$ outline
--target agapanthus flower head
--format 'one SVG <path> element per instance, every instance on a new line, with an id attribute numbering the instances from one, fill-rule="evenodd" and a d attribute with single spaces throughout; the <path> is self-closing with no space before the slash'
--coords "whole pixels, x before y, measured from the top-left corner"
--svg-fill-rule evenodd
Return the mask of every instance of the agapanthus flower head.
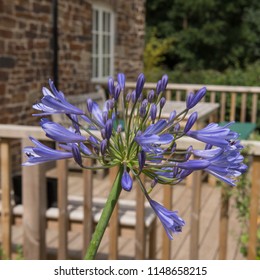
<path id="1" fill-rule="evenodd" d="M 143 90 L 145 86 L 145 77 L 143 73 L 138 76 L 134 91 L 127 93 L 124 73 L 119 73 L 116 82 L 111 76 L 108 80 L 109 99 L 101 106 L 91 99 L 86 100 L 86 110 L 84 111 L 69 103 L 62 92 L 57 90 L 52 81 L 49 81 L 50 90 L 43 87 L 43 96 L 40 102 L 32 107 L 41 112 L 37 116 L 46 116 L 57 113 L 66 115 L 71 122 L 71 127 L 65 127 L 45 118 L 41 119 L 40 124 L 48 137 L 59 143 L 59 149 L 55 150 L 42 144 L 32 137 L 33 146 L 27 147 L 23 150 L 28 157 L 28 161 L 23 165 L 31 165 L 54 160 L 73 158 L 83 168 L 111 168 L 117 166 L 121 172 L 121 187 L 128 192 L 132 190 L 135 177 L 137 179 L 144 194 L 163 225 L 169 238 L 172 239 L 172 234 L 181 231 L 185 223 L 178 215 L 176 211 L 168 210 L 158 203 L 151 199 L 150 195 L 155 186 L 159 187 L 160 184 L 175 185 L 182 181 L 195 170 L 203 170 L 213 175 L 232 186 L 236 184 L 238 176 L 247 170 L 240 153 L 243 148 L 238 140 L 238 134 L 230 130 L 230 124 L 221 127 L 217 124 L 212 123 L 199 130 L 192 130 L 197 119 L 197 113 L 193 112 L 186 121 L 186 125 L 181 125 L 190 108 L 192 108 L 205 96 L 206 88 L 204 87 L 197 92 L 189 94 L 186 101 L 187 108 L 182 112 L 177 114 L 174 107 L 168 118 L 161 118 L 161 112 L 166 102 L 165 91 L 168 81 L 168 76 L 164 75 L 156 84 L 156 88 L 147 92 Z M 205 150 L 195 150 L 190 144 L 185 151 L 178 151 L 178 143 L 184 135 L 205 143 Z M 148 191 L 141 180 L 141 173 L 152 180 Z M 82 158 L 91 158 L 97 162 L 97 166 L 85 166 Z"/>

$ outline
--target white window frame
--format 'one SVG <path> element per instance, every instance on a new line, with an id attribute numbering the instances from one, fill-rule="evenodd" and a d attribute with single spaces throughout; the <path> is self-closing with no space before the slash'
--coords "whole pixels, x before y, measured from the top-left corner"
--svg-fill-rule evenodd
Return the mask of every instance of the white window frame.
<path id="1" fill-rule="evenodd" d="M 108 7 L 101 5 L 103 4 L 96 5 L 96 4 L 92 6 L 92 82 L 106 82 L 109 76 L 113 76 L 114 72 L 114 49 L 115 27 L 115 16 L 113 10 Z M 104 30 L 104 20 L 107 20 L 109 24 L 109 28 L 106 30 Z M 98 19 L 97 24 L 95 23 L 96 19 L 96 14 Z M 106 45 L 104 45 L 106 39 L 108 40 Z M 109 65 L 106 67 L 105 62 Z M 104 48 L 108 48 L 105 51 Z"/>

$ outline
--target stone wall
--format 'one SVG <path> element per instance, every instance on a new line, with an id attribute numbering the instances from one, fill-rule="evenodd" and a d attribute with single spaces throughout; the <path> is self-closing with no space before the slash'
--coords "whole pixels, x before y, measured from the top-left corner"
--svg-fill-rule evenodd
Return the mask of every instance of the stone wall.
<path id="1" fill-rule="evenodd" d="M 32 117 L 32 104 L 41 98 L 41 86 L 48 86 L 48 79 L 53 77 L 53 5 L 53 0 L 0 0 L 0 112 L 0 123 L 11 124 L 38 125 L 39 118 Z M 58 0 L 58 37 L 59 53 L 58 57 L 59 69 L 58 73 L 59 81 L 59 88 L 66 94 L 78 94 L 94 90 L 95 85 L 91 83 L 91 60 L 92 38 L 91 34 L 92 24 L 92 0 Z M 115 23 L 116 27 L 115 46 L 115 73 L 124 72 L 128 80 L 135 80 L 138 74 L 142 71 L 143 65 L 144 31 L 145 15 L 145 0 L 131 0 L 127 1 L 117 0 L 101 0 L 115 10 L 116 19 Z M 19 161 L 20 152 L 18 148 L 13 150 L 13 158 Z"/>

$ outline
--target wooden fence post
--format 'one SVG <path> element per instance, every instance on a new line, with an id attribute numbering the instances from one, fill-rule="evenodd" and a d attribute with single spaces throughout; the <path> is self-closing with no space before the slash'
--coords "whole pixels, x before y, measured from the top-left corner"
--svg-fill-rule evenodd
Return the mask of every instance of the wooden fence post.
<path id="1" fill-rule="evenodd" d="M 58 226 L 59 232 L 58 237 L 59 235 L 58 259 L 67 259 L 68 251 L 68 212 L 67 208 L 68 202 L 68 163 L 66 159 L 62 160 L 57 161 L 57 166 L 58 176 L 57 174 L 58 182 L 58 205 L 59 211 Z"/>
<path id="2" fill-rule="evenodd" d="M 226 187 L 229 187 L 227 186 L 223 186 L 221 192 L 220 220 L 219 237 L 219 259 L 221 260 L 225 260 L 227 255 L 227 249 L 228 231 L 229 211 L 229 195 L 227 192 Z"/>
<path id="3" fill-rule="evenodd" d="M 163 238 L 162 247 L 162 260 L 167 260 L 171 259 L 171 245 L 172 243 L 170 239 L 163 233 L 162 238 Z M 172 209 L 172 199 L 173 187 L 169 186 L 164 186 L 163 205 L 170 210 Z"/>
<path id="4" fill-rule="evenodd" d="M 191 227 L 190 248 L 190 259 L 193 260 L 197 260 L 199 257 L 199 233 L 200 217 L 200 213 L 201 193 L 201 183 L 202 185 L 201 179 L 202 175 L 202 171 L 197 171 L 193 173 L 192 199 L 191 206 L 192 204 L 191 211 Z"/>
<path id="5" fill-rule="evenodd" d="M 2 220 L 2 245 L 4 256 L 5 258 L 10 259 L 11 257 L 11 222 L 12 218 L 11 197 L 11 168 L 10 159 L 11 161 L 10 152 L 10 142 L 6 139 L 1 139 L 0 146 L 1 144 L 0 158 L 1 164 L 0 162 L 1 170 L 1 177 L 2 199 L 2 214 L 1 212 Z"/>
<path id="6" fill-rule="evenodd" d="M 258 155 L 253 155 L 252 172 L 252 185 L 251 189 L 250 206 L 249 230 L 248 254 L 248 259 L 251 260 L 255 260 L 256 258 L 257 236 L 257 224 L 259 205 L 258 206 L 259 201 L 260 191 L 260 156 Z"/>
<path id="7" fill-rule="evenodd" d="M 25 258 L 30 260 L 35 259 L 46 259 L 45 228 L 46 230 L 46 186 L 45 167 L 42 163 L 41 165 L 29 166 L 22 167 L 22 183 L 23 205 L 23 215 L 24 237 L 23 253 Z M 25 137 L 22 141 L 22 148 L 26 146 L 31 145 L 31 142 Z"/>

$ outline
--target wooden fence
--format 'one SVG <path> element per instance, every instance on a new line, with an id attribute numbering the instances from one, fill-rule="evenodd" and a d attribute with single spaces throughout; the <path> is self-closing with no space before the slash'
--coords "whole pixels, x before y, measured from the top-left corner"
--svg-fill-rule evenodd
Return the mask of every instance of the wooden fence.
<path id="1" fill-rule="evenodd" d="M 25 259 L 46 259 L 46 253 L 45 237 L 46 231 L 46 204 L 45 181 L 46 165 L 37 165 L 39 166 L 24 167 L 22 169 L 23 211 L 23 224 L 24 230 L 23 241 L 23 250 Z M 40 140 L 48 140 L 44 134 L 40 127 L 9 125 L 0 125 L 0 144 L 1 158 L 0 162 L 2 201 L 1 217 L 2 229 L 2 246 L 6 256 L 11 257 L 11 242 L 12 208 L 11 201 L 12 183 L 11 179 L 12 171 L 11 167 L 10 146 L 11 141 L 15 139 L 20 139 L 22 148 L 28 145 L 28 136 L 32 136 Z M 252 167 L 252 181 L 250 211 L 250 219 L 248 253 L 248 259 L 255 259 L 256 255 L 257 231 L 257 220 L 259 208 L 258 204 L 260 195 L 260 142 L 254 141 L 243 141 L 243 144 L 248 147 L 249 153 L 253 157 Z M 58 199 L 59 217 L 58 221 L 59 237 L 58 257 L 62 259 L 67 257 L 67 242 L 68 238 L 67 211 L 67 187 L 68 177 L 65 161 L 59 161 L 58 166 Z M 231 94 L 231 114 L 233 118 L 235 110 L 234 108 L 237 96 L 245 101 L 248 95 L 252 94 L 252 100 L 251 121 L 256 122 L 257 102 L 260 88 L 235 87 L 207 86 L 210 96 L 210 101 L 214 102 L 217 95 L 219 95 L 221 104 L 220 111 L 220 115 L 224 121 L 225 111 L 225 95 L 227 92 Z M 199 223 L 201 180 L 195 177 L 193 194 L 196 198 L 193 202 L 192 208 L 193 216 L 192 222 L 190 249 L 190 258 L 195 260 L 198 256 L 199 244 Z M 228 222 L 227 207 L 226 201 L 222 201 L 221 209 L 219 242 L 220 248 L 219 259 L 225 259 L 226 255 L 227 241 L 227 233 L 226 226 Z M 202 85 L 173 85 L 169 84 L 167 94 L 169 100 L 173 95 L 178 101 L 182 96 L 182 91 L 198 90 Z M 89 241 L 92 228 L 89 225 L 89 220 L 83 219 L 83 240 Z M 196 148 L 201 148 L 196 141 L 184 140 L 179 145 L 192 145 Z M 88 195 L 84 194 L 84 206 L 86 215 L 89 215 L 89 210 L 85 205 L 87 205 Z M 240 112 L 240 120 L 244 122 L 247 114 L 245 110 L 246 106 L 243 106 L 243 113 Z M 146 88 L 155 88 L 155 84 L 147 83 Z M 135 85 L 128 83 L 128 89 Z M 89 175 L 85 175 L 86 180 L 90 179 Z M 163 258 L 167 258 L 168 251 Z M 83 249 L 85 252 L 86 243 Z"/>
<path id="2" fill-rule="evenodd" d="M 215 103 L 217 101 L 220 105 L 219 118 L 220 122 L 227 121 L 231 121 L 248 122 L 257 123 L 257 113 L 260 114 L 260 108 L 258 104 L 260 93 L 260 87 L 232 86 L 206 85 L 207 88 L 207 93 L 203 101 Z M 172 83 L 167 85 L 166 98 L 168 100 L 185 101 L 186 94 L 192 91 L 197 91 L 205 85 L 195 84 L 174 84 Z M 145 89 L 149 90 L 157 88 L 155 83 L 145 83 Z M 135 89 L 135 83 L 131 82 L 126 83 L 126 88 L 131 90 Z"/>

